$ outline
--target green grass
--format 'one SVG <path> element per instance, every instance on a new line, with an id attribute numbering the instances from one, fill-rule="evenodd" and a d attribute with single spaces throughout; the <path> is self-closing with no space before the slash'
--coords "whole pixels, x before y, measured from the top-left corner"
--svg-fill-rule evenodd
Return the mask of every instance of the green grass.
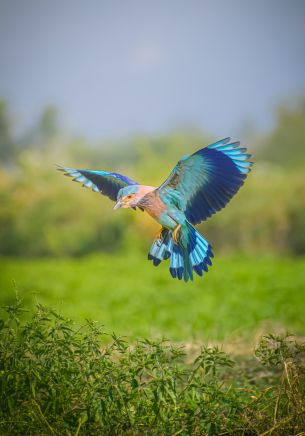
<path id="1" fill-rule="evenodd" d="M 87 318 L 96 320 L 105 325 L 106 331 L 128 336 L 132 339 L 139 337 L 165 337 L 172 340 L 185 342 L 192 341 L 230 341 L 241 338 L 247 341 L 253 338 L 257 332 L 287 330 L 299 335 L 304 335 L 305 291 L 305 258 L 247 257 L 240 256 L 228 257 L 217 256 L 209 273 L 204 277 L 187 284 L 171 279 L 166 264 L 155 268 L 140 253 L 123 256 L 114 256 L 98 255 L 77 259 L 14 260 L 2 258 L 0 264 L 0 305 L 7 304 L 15 299 L 15 285 L 18 290 L 18 295 L 30 306 L 37 301 L 55 308 L 61 313 L 80 322 Z"/>

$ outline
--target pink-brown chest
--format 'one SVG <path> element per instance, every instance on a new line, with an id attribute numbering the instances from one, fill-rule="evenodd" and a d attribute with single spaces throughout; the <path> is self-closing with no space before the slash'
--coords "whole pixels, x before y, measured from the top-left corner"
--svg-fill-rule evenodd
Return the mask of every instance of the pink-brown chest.
<path id="1" fill-rule="evenodd" d="M 155 190 L 145 195 L 141 200 L 141 206 L 152 218 L 157 219 L 160 217 L 161 213 L 165 211 L 166 207 L 162 201 L 161 200 L 158 191 Z"/>

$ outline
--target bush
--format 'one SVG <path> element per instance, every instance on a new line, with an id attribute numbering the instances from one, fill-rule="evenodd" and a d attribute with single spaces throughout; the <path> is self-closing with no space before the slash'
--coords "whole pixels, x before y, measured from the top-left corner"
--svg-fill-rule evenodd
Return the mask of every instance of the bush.
<path id="1" fill-rule="evenodd" d="M 84 327 L 78 327 L 52 310 L 39 305 L 29 322 L 21 323 L 19 318 L 24 310 L 19 300 L 16 305 L 7 307 L 6 314 L 0 324 L 0 430 L 3 435 L 28 434 L 109 434 L 195 434 L 296 434 L 304 428 L 304 371 L 301 360 L 305 347 L 286 338 L 270 337 L 263 339 L 256 352 L 261 361 L 275 371 L 262 386 L 246 374 L 242 375 L 240 367 L 216 347 L 203 347 L 198 356 L 189 362 L 184 349 L 164 341 L 142 340 L 130 345 L 113 334 L 110 345 L 104 345 L 104 329 L 89 320 Z M 280 366 L 281 376 L 277 375 Z"/>

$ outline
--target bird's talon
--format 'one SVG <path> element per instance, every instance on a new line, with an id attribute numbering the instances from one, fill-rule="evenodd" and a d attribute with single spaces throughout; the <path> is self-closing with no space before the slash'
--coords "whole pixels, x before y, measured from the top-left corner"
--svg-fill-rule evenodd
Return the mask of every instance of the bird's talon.
<path id="1" fill-rule="evenodd" d="M 156 239 L 159 246 L 161 245 L 163 239 L 162 236 L 162 229 L 163 231 L 162 227 L 161 229 L 157 234 L 155 238 Z"/>
<path id="2" fill-rule="evenodd" d="M 173 236 L 172 237 L 176 245 L 177 243 L 178 245 L 178 240 L 179 234 L 181 227 L 181 226 L 179 223 L 174 230 L 173 232 Z"/>

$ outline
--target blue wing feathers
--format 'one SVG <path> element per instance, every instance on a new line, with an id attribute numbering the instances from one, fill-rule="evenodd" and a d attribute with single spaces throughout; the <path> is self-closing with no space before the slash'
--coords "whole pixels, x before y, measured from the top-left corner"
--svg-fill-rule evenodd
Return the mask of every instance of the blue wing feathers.
<path id="1" fill-rule="evenodd" d="M 185 212 L 187 218 L 192 224 L 196 224 L 206 219 L 219 210 L 223 208 L 242 185 L 247 174 L 250 170 L 252 163 L 246 160 L 251 156 L 245 153 L 246 148 L 237 148 L 239 143 L 215 146 L 213 145 L 198 151 L 195 155 L 200 155 L 204 161 L 208 161 L 209 165 L 205 165 L 206 169 L 206 176 L 202 184 L 199 183 L 196 194 L 189 199 Z"/>
<path id="2" fill-rule="evenodd" d="M 231 138 L 230 137 L 226 137 L 228 138 L 225 138 L 210 145 L 208 146 L 211 148 L 216 148 L 226 145 L 229 141 L 230 143 Z M 235 144 L 239 144 L 239 142 L 234 142 L 236 143 L 232 143 Z"/>
<path id="3" fill-rule="evenodd" d="M 128 185 L 133 185 L 138 183 L 128 177 L 118 173 L 112 172 L 89 170 L 77 169 L 59 166 L 58 169 L 64 172 L 67 176 L 73 177 L 73 181 L 75 181 L 83 184 L 83 186 L 87 188 L 91 188 L 94 192 L 98 192 L 107 196 L 112 200 L 115 201 L 117 198 L 118 191 L 122 188 Z"/>
<path id="4" fill-rule="evenodd" d="M 167 204 L 173 204 L 183 211 L 188 221 L 193 224 L 197 224 L 205 220 L 224 207 L 236 193 L 243 184 L 246 177 L 251 169 L 252 163 L 248 161 L 251 155 L 246 152 L 247 148 L 241 148 L 239 142 L 230 143 L 230 138 L 225 138 L 198 151 L 186 158 L 180 160 L 170 175 L 166 180 L 159 188 L 163 201 Z"/>

